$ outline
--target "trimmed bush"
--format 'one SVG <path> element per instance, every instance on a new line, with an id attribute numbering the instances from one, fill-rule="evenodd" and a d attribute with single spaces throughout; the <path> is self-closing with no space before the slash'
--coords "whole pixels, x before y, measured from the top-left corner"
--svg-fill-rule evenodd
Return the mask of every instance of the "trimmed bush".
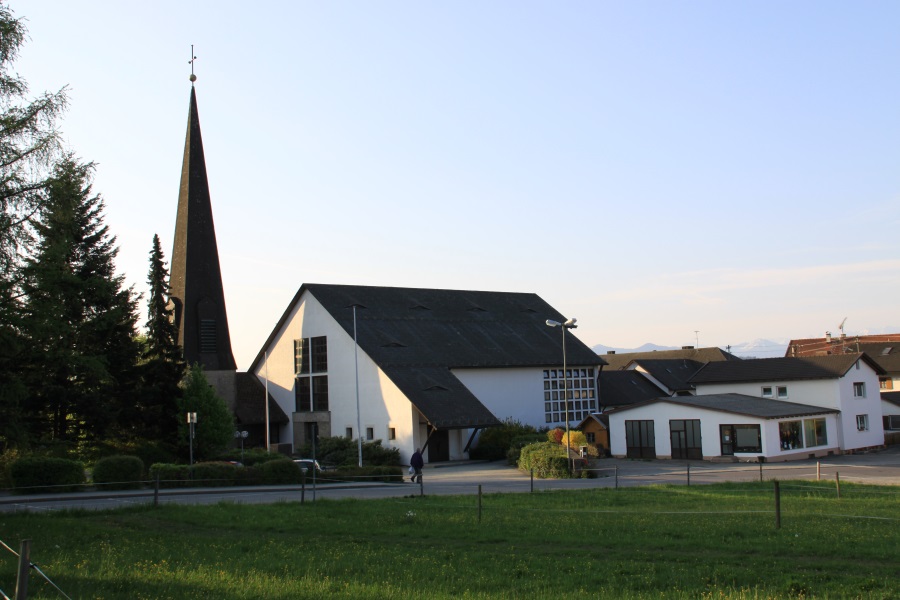
<path id="1" fill-rule="evenodd" d="M 264 462 L 253 468 L 260 473 L 260 479 L 263 484 L 274 485 L 302 484 L 303 474 L 299 466 L 290 459 L 280 458 L 281 459 Z"/>
<path id="2" fill-rule="evenodd" d="M 100 489 L 107 490 L 136 489 L 141 487 L 144 471 L 144 463 L 140 458 L 133 456 L 111 456 L 99 460 L 93 468 L 93 481 Z"/>
<path id="3" fill-rule="evenodd" d="M 60 458 L 31 456 L 18 459 L 11 465 L 10 472 L 14 487 L 20 492 L 42 492 L 53 493 L 75 491 L 85 482 L 84 466 L 81 462 Z"/>
<path id="4" fill-rule="evenodd" d="M 233 449 L 220 455 L 220 460 L 233 461 L 241 462 L 244 466 L 249 467 L 276 460 L 282 460 L 286 457 L 284 455 L 276 452 L 267 452 L 265 449 L 255 448 L 245 450 L 242 458 L 240 449 Z"/>
<path id="5" fill-rule="evenodd" d="M 359 455 L 359 445 L 358 440 L 344 437 L 323 437 L 318 440 L 315 454 L 316 458 L 321 465 L 338 466 L 349 466 L 358 465 Z M 363 463 L 367 465 L 380 466 L 394 466 L 400 464 L 400 454 L 399 449 L 391 447 L 383 447 L 381 439 L 369 442 L 363 442 L 362 447 Z M 307 444 L 297 449 L 295 454 L 300 458 L 311 458 L 313 455 L 311 446 Z"/>
<path id="6" fill-rule="evenodd" d="M 158 479 L 161 488 L 167 488 L 188 487 L 192 484 L 190 467 L 187 465 L 183 465 L 167 463 L 156 463 L 151 466 L 149 472 L 150 479 L 154 481 Z"/>
<path id="7" fill-rule="evenodd" d="M 193 480 L 195 486 L 202 487 L 226 487 L 245 484 L 244 467 L 228 462 L 211 461 L 213 462 L 206 462 L 196 463 L 193 468 Z"/>
<path id="8" fill-rule="evenodd" d="M 565 454 L 565 450 L 553 442 L 542 442 L 528 445 L 522 448 L 518 465 L 520 469 L 527 472 L 533 470 L 535 478 L 573 478 L 569 471 L 568 460 Z"/>

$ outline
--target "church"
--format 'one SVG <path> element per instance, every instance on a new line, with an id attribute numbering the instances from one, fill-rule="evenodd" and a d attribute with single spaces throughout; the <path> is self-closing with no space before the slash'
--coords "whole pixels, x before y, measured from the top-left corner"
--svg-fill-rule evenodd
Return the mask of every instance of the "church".
<path id="1" fill-rule="evenodd" d="M 599 408 L 597 381 L 604 361 L 563 326 L 567 318 L 535 294 L 303 283 L 247 371 L 238 373 L 232 352 L 194 85 L 193 74 L 170 279 L 172 304 L 186 363 L 202 365 L 211 384 L 234 412 L 239 427 L 249 432 L 248 446 L 268 446 L 289 454 L 318 436 L 382 441 L 383 445 L 398 448 L 404 461 L 419 447 L 428 462 L 465 459 L 479 432 L 510 419 L 537 427 L 565 427 L 566 422 L 577 423 Z"/>

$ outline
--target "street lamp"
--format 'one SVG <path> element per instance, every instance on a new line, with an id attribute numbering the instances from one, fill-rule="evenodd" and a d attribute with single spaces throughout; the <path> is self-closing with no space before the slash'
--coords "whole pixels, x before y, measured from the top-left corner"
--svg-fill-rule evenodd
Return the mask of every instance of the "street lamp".
<path id="1" fill-rule="evenodd" d="M 187 412 L 187 424 L 189 425 L 190 451 L 190 467 L 193 463 L 193 448 L 194 432 L 197 421 L 197 412 Z"/>
<path id="2" fill-rule="evenodd" d="M 241 445 L 241 463 L 244 464 L 244 441 L 249 435 L 247 431 L 235 431 L 233 436 L 237 439 L 240 439 Z"/>
<path id="3" fill-rule="evenodd" d="M 576 322 L 577 318 L 571 318 L 563 322 L 548 319 L 545 324 L 550 327 L 560 327 L 562 332 L 563 365 L 564 399 L 566 430 L 566 449 L 567 463 L 571 460 L 570 451 L 569 424 L 569 409 L 568 388 L 567 384 L 568 378 L 566 360 L 566 354 L 565 333 L 566 329 L 572 329 L 577 328 Z"/>

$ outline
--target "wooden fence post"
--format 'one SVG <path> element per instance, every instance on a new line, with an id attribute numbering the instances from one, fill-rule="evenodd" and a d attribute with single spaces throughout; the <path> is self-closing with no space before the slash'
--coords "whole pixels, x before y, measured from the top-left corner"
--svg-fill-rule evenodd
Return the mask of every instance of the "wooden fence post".
<path id="1" fill-rule="evenodd" d="M 759 481 L 762 482 L 763 480 L 763 464 L 761 461 L 759 464 Z"/>
<path id="2" fill-rule="evenodd" d="M 820 461 L 817 461 L 816 468 L 816 480 L 819 481 L 821 480 L 821 465 Z"/>
<path id="3" fill-rule="evenodd" d="M 775 480 L 774 483 L 775 510 L 776 522 L 776 528 L 779 529 L 781 528 L 781 511 L 780 492 L 780 488 L 779 481 Z"/>
<path id="4" fill-rule="evenodd" d="M 153 503 L 154 507 L 159 507 L 159 497 L 160 481 L 160 477 L 159 472 L 157 472 L 154 484 L 154 498 Z"/>
<path id="5" fill-rule="evenodd" d="M 688 464 L 687 467 L 687 486 L 690 486 L 690 464 Z"/>
<path id="6" fill-rule="evenodd" d="M 530 490 L 533 494 L 534 488 L 534 471 L 533 466 L 530 470 Z"/>
<path id="7" fill-rule="evenodd" d="M 839 500 L 841 497 L 840 481 L 839 476 L 839 472 L 835 472 L 836 489 L 837 497 Z"/>
<path id="8" fill-rule="evenodd" d="M 618 484 L 618 465 L 615 465 L 615 489 L 618 489 L 619 485 Z"/>
<path id="9" fill-rule="evenodd" d="M 31 565 L 30 556 L 30 550 L 31 540 L 21 540 L 15 597 L 16 600 L 26 600 L 28 583 L 29 571 Z"/>

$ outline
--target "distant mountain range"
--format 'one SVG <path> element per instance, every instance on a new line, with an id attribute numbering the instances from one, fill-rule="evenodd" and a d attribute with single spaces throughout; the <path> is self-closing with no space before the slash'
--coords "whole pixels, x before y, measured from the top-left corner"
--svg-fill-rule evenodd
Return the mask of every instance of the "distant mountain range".
<path id="1" fill-rule="evenodd" d="M 775 341 L 764 339 L 759 339 L 721 348 L 741 358 L 768 358 L 783 357 L 786 352 L 789 340 Z M 629 349 L 605 346 L 601 344 L 591 348 L 600 355 L 606 354 L 610 351 L 614 351 L 618 354 L 681 349 L 676 346 L 663 346 L 651 343 L 646 343 L 639 347 Z"/>

